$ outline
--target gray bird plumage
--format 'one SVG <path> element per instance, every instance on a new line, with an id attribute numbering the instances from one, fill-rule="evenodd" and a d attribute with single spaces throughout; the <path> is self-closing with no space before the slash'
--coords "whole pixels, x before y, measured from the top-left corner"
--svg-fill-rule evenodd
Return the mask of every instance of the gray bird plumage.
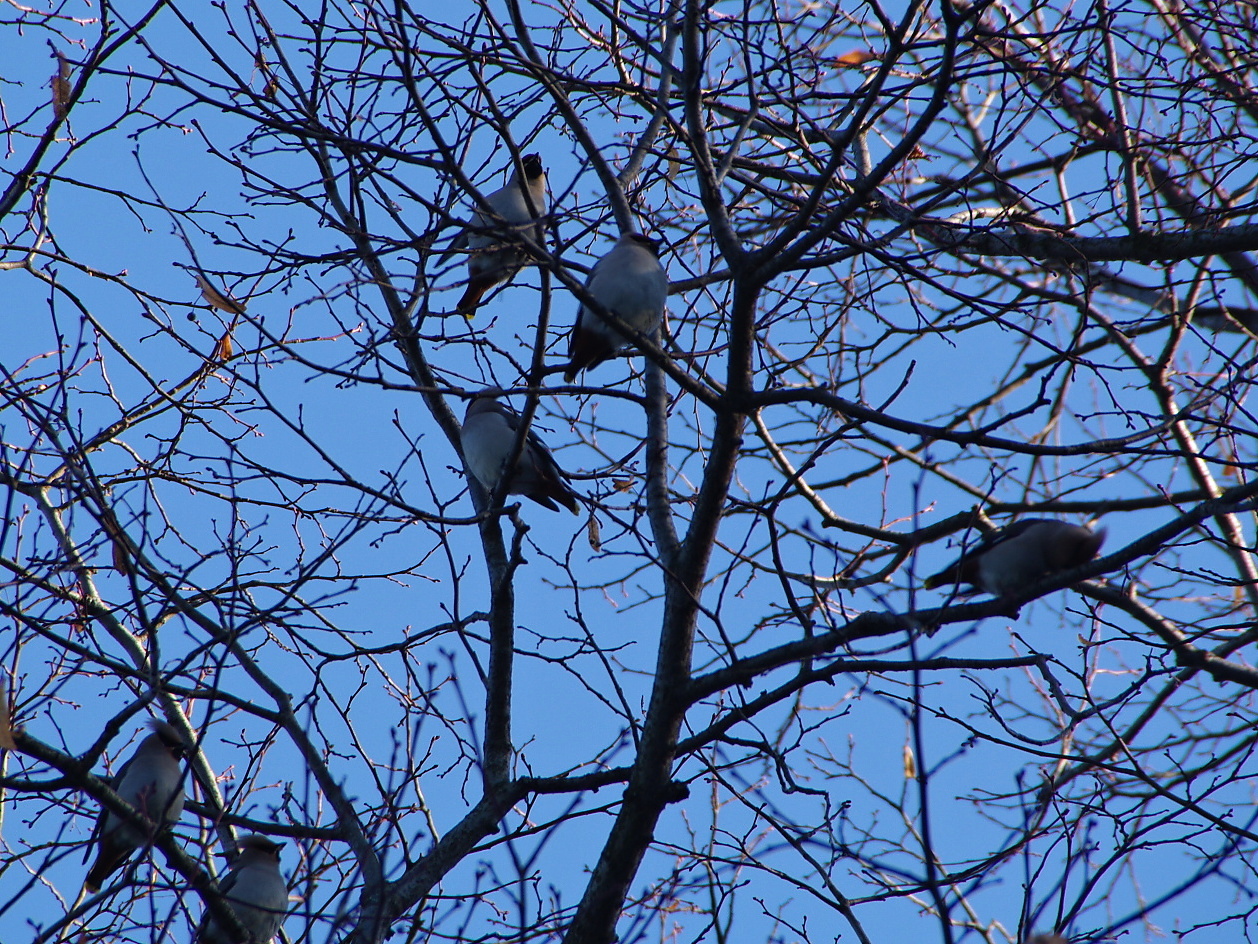
<path id="1" fill-rule="evenodd" d="M 108 877 L 121 866 L 136 848 L 150 841 L 155 831 L 178 820 L 184 805 L 183 773 L 180 761 L 185 751 L 185 745 L 177 730 L 168 723 L 154 721 L 151 725 L 153 732 L 143 739 L 134 754 L 110 782 L 118 796 L 155 825 L 153 829 L 144 832 L 108 810 L 102 810 L 97 826 L 99 852 L 85 880 L 85 887 L 91 892 L 97 892 Z"/>
<path id="2" fill-rule="evenodd" d="M 487 195 L 484 200 L 494 212 L 478 207 L 472 221 L 442 257 L 461 250 L 468 253 L 469 280 L 464 293 L 456 307 L 457 311 L 471 318 L 485 293 L 510 280 L 530 257 L 520 244 L 523 236 L 540 245 L 545 233 L 540 219 L 547 213 L 545 172 L 539 154 L 528 154 L 520 161 L 525 175 L 522 185 L 519 170 L 514 171 L 506 186 Z"/>
<path id="3" fill-rule="evenodd" d="M 658 258 L 658 242 L 638 233 L 628 233 L 621 237 L 611 251 L 601 258 L 592 271 L 585 289 L 604 308 L 634 330 L 650 336 L 660 324 L 668 294 L 668 277 Z M 571 333 L 569 347 L 569 364 L 565 372 L 565 380 L 571 383 L 580 371 L 596 366 L 611 358 L 629 342 L 599 315 L 582 305 Z"/>
<path id="4" fill-rule="evenodd" d="M 279 854 L 284 845 L 261 835 L 251 835 L 239 840 L 239 851 L 231 864 L 229 873 L 219 882 L 219 890 L 249 935 L 249 944 L 270 944 L 278 932 L 288 910 L 289 898 L 288 886 L 280 871 Z M 206 913 L 197 930 L 193 944 L 243 944 L 232 939 L 211 914 Z"/>
<path id="5" fill-rule="evenodd" d="M 1086 527 L 1054 519 L 1029 518 L 1021 520 L 983 538 L 956 561 L 924 582 L 927 589 L 953 584 L 966 584 L 999 597 L 1012 596 L 1047 575 L 1071 569 L 1092 560 L 1098 553 L 1106 534 L 1104 529 L 1093 531 Z"/>
<path id="6" fill-rule="evenodd" d="M 493 492 L 498 484 L 520 428 L 521 416 L 489 395 L 480 395 L 473 399 L 467 409 L 461 431 L 461 443 L 466 467 L 486 491 Z M 557 510 L 556 501 L 575 513 L 579 511 L 578 496 L 565 482 L 557 464 L 540 438 L 530 428 L 506 493 L 525 496 L 552 510 Z"/>

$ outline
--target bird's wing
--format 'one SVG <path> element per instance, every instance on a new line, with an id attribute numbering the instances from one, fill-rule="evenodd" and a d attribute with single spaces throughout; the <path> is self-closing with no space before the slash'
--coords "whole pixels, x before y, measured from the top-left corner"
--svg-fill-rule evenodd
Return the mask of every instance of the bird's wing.
<path id="1" fill-rule="evenodd" d="M 548 476 L 562 481 L 562 472 L 546 444 L 530 429 L 527 437 L 528 445 L 534 458 L 534 462 L 543 469 Z"/>
<path id="2" fill-rule="evenodd" d="M 83 862 L 87 862 L 95 845 L 102 835 L 105 823 L 109 815 L 108 809 L 102 804 L 92 831 L 86 846 Z M 111 790 L 117 793 L 135 758 L 131 756 L 107 782 Z"/>
<path id="3" fill-rule="evenodd" d="M 469 248 L 469 228 L 467 224 L 461 222 L 462 228 L 459 234 L 443 252 L 437 261 L 441 265 L 445 265 L 452 261 L 456 255 L 463 253 Z"/>
<path id="4" fill-rule="evenodd" d="M 230 891 L 234 888 L 237 883 L 239 871 L 234 869 L 229 871 L 227 875 L 220 878 L 218 885 L 220 893 L 226 898 Z"/>
<path id="5" fill-rule="evenodd" d="M 584 284 L 584 289 L 587 294 L 593 295 L 593 289 L 594 283 L 602 271 L 606 271 L 604 266 L 609 256 L 602 256 L 591 269 Z M 577 316 L 573 329 L 574 334 L 583 327 L 583 322 L 587 312 L 584 302 L 579 305 Z"/>
<path id="6" fill-rule="evenodd" d="M 973 568 L 977 566 L 978 560 L 1002 544 L 1012 540 L 1043 519 L 1030 518 L 1020 520 L 997 531 L 984 533 L 976 540 L 969 544 L 961 554 L 945 568 L 927 578 L 924 585 L 928 590 L 947 584 L 966 581 L 974 582 L 977 576 Z"/>
<path id="7" fill-rule="evenodd" d="M 998 531 L 985 533 L 980 539 L 969 547 L 960 557 L 957 564 L 985 554 L 1001 545 L 1010 541 L 1045 519 L 1027 518 L 1018 521 L 1006 526 Z"/>
<path id="8" fill-rule="evenodd" d="M 534 464 L 553 471 L 558 475 L 558 467 L 553 458 L 549 449 L 530 425 L 525 438 L 525 457 L 532 456 Z M 496 404 L 498 412 L 504 419 L 513 436 L 521 429 L 522 416 L 500 404 Z"/>
<path id="9" fill-rule="evenodd" d="M 522 418 L 520 414 L 508 408 L 501 404 L 496 404 L 496 412 L 501 416 L 512 433 L 516 433 L 520 430 L 522 422 Z"/>

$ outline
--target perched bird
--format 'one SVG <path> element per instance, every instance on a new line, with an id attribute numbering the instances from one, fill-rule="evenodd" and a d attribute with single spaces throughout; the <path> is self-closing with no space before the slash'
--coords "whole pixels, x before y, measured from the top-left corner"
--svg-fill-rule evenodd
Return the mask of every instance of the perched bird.
<path id="1" fill-rule="evenodd" d="M 1086 527 L 1054 519 L 1029 518 L 1021 520 L 983 538 L 956 561 L 924 582 L 926 589 L 963 583 L 999 597 L 1011 596 L 1046 575 L 1070 569 L 1088 562 L 1096 556 L 1105 538 L 1105 529 L 1093 531 Z"/>
<path id="2" fill-rule="evenodd" d="M 92 893 L 98 891 L 106 879 L 123 864 L 135 849 L 150 840 L 158 829 L 179 819 L 185 800 L 181 762 L 185 752 L 184 742 L 175 728 L 163 722 L 154 721 L 151 726 L 153 731 L 142 740 L 134 755 L 128 760 L 111 781 L 111 786 L 118 796 L 154 824 L 151 830 L 142 830 L 107 810 L 102 810 L 96 829 L 99 848 L 98 855 L 85 880 L 85 888 Z"/>
<path id="3" fill-rule="evenodd" d="M 540 245 L 544 234 L 541 218 L 546 214 L 546 176 L 539 154 L 525 155 L 521 163 L 525 177 L 522 183 L 519 170 L 514 171 L 506 186 L 485 196 L 485 200 L 493 212 L 478 207 L 470 224 L 443 255 L 443 259 L 460 250 L 468 252 L 469 279 L 465 292 L 456 307 L 457 311 L 469 317 L 473 315 L 483 295 L 493 288 L 510 280 L 528 260 L 528 254 L 521 245 L 521 237 L 525 236 Z"/>
<path id="4" fill-rule="evenodd" d="M 589 294 L 605 309 L 615 315 L 629 327 L 649 336 L 661 323 L 668 292 L 668 277 L 658 258 L 659 242 L 639 233 L 627 233 L 621 237 L 611 251 L 601 258 L 593 269 L 585 287 Z M 570 336 L 569 351 L 570 362 L 565 372 L 565 380 L 571 383 L 580 371 L 596 366 L 611 358 L 629 342 L 600 315 L 582 305 Z"/>
<path id="5" fill-rule="evenodd" d="M 219 890 L 249 935 L 249 944 L 270 944 L 279 930 L 288 909 L 289 889 L 280 871 L 279 852 L 284 846 L 256 833 L 239 840 L 239 850 L 226 877 L 219 882 Z M 207 912 L 200 923 L 193 944 L 240 944 Z"/>
<path id="6" fill-rule="evenodd" d="M 502 475 L 504 466 L 513 449 L 520 426 L 521 416 L 491 396 L 481 394 L 472 400 L 467 409 L 461 431 L 461 442 L 466 467 L 486 491 L 493 492 Z M 506 493 L 522 495 L 552 510 L 558 510 L 554 502 L 562 504 L 575 514 L 579 512 L 578 496 L 564 481 L 560 470 L 548 449 L 530 428 Z"/>

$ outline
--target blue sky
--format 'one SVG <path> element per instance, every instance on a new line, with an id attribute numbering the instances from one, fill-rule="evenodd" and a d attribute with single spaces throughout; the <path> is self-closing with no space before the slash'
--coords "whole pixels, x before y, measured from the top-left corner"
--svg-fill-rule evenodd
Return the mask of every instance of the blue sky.
<path id="1" fill-rule="evenodd" d="M 130 47 L 72 113 L 68 133 L 80 142 L 46 187 L 54 249 L 108 277 L 41 255 L 36 264 L 59 290 L 17 268 L 2 272 L 10 316 L 4 365 L 33 403 L 62 411 L 67 433 L 92 434 L 150 395 L 199 369 L 221 335 L 226 317 L 205 304 L 189 270 L 194 260 L 248 307 L 248 322 L 235 330 L 238 357 L 183 394 L 182 407 L 145 420 L 91 458 L 125 525 L 209 620 L 246 631 L 264 669 L 293 699 L 368 828 L 404 836 L 415 856 L 427 850 L 429 817 L 444 833 L 477 801 L 485 623 L 433 630 L 487 608 L 485 568 L 475 528 L 465 521 L 423 522 L 408 509 L 452 520 L 472 515 L 457 456 L 402 370 L 384 306 L 345 233 L 330 227 L 309 156 L 246 139 L 253 125 L 160 88 L 126 123 L 113 127 L 128 90 L 139 99 L 151 62 Z M 909 673 L 845 673 L 733 731 L 745 740 L 677 765 L 691 798 L 667 811 L 632 890 L 703 874 L 694 849 L 734 888 L 735 938 L 797 941 L 785 924 L 809 920 L 816 942 L 845 934 L 839 913 L 808 898 L 817 876 L 754 812 L 761 804 L 816 830 L 806 840 L 849 898 L 870 894 L 854 877 L 877 861 L 917 873 L 922 863 L 893 847 L 922 829 L 918 797 L 903 771 L 912 713 L 920 723 L 935 847 L 953 868 L 988 856 L 1025 817 L 1014 792 L 1054 764 L 1053 699 L 1036 672 L 1017 669 L 925 672 L 916 694 Z M 517 670 L 513 702 L 517 771 L 544 776 L 630 762 L 625 716 L 640 723 L 655 664 L 662 580 L 649 546 L 616 522 L 641 526 L 643 456 L 613 467 L 642 442 L 642 410 L 610 394 L 545 398 L 535 426 L 583 492 L 600 497 L 601 550 L 591 547 L 586 520 L 524 504 L 523 565 L 516 580 Z M 941 271 L 928 248 L 898 269 L 879 257 L 774 283 L 763 305 L 811 300 L 771 335 L 780 346 L 811 341 L 810 315 L 838 324 L 834 342 L 810 361 L 815 380 L 875 407 L 899 390 L 890 413 L 925 422 L 949 417 L 1075 332 L 1068 306 L 1014 307 L 1002 323 L 945 295 L 984 284 L 980 270 Z M 267 822 L 332 823 L 289 742 L 247 709 L 267 694 L 235 666 L 218 681 L 243 702 L 234 708 L 204 695 L 218 655 L 203 627 L 109 568 L 110 549 L 91 514 L 65 497 L 72 532 L 94 558 L 101 595 L 125 627 L 156 640 L 233 809 Z M 1003 658 L 1047 652 L 1071 696 L 1105 701 L 1141 678 L 1151 690 L 1174 666 L 1123 617 L 1062 591 L 1009 618 L 949 626 L 909 648 L 905 636 L 862 641 L 832 656 Z M 472 893 L 512 877 L 512 855 L 528 859 L 538 898 L 576 902 L 605 835 L 620 786 L 579 797 L 580 816 L 474 855 L 448 876 L 426 925 L 494 934 L 512 891 Z M 715 554 L 694 662 L 699 670 L 729 663 L 722 631 L 745 657 L 801 636 L 774 573 L 763 520 L 732 508 Z M 354 124 L 354 96 L 334 84 L 328 98 L 363 138 L 413 150 L 423 161 L 379 157 L 362 197 L 373 242 L 403 290 L 420 262 L 398 221 L 421 234 L 468 215 L 472 204 L 432 166 L 422 122 Z M 969 509 L 977 498 L 903 462 L 841 484 L 913 437 L 853 424 L 808 473 L 835 513 L 864 525 L 903 531 Z M 518 385 L 544 295 L 532 270 L 493 297 L 472 322 L 439 314 L 456 300 L 458 270 L 438 271 L 421 345 L 450 386 Z M 1182 462 L 1170 458 L 1151 476 L 1116 456 L 1038 460 L 938 443 L 928 453 L 1004 501 L 1144 496 L 1187 486 Z M 97 677 L 27 629 L 7 652 L 28 732 L 75 753 L 88 748 L 105 719 L 132 705 L 144 686 Z M 544 153 L 565 261 L 588 267 L 616 234 L 596 177 L 564 128 L 517 77 L 493 76 L 522 149 Z M 1099 825 L 1055 896 L 1063 849 L 1050 834 L 1027 851 L 1027 870 L 1049 863 L 1028 897 L 1046 906 L 1041 928 L 1080 894 L 1092 909 L 1071 928 L 1087 932 L 1159 893 L 1223 840 L 1207 835 L 1199 850 L 1171 841 L 1178 810 L 1128 881 L 1084 894 L 1084 877 L 1113 841 Z M 1081 361 L 1055 442 L 1124 435 L 1133 418 L 1156 407 L 1134 370 Z M 686 172 L 670 182 L 655 157 L 638 198 L 644 220 L 672 243 L 664 260 L 675 282 L 716 266 Z M 12 851 L 54 838 L 71 844 L 47 874 L 72 899 L 95 804 L 80 799 L 74 816 L 11 793 L 4 838 Z M 865 545 L 857 535 L 822 529 L 817 512 L 795 497 L 778 510 L 779 524 L 836 542 L 836 550 L 797 531 L 783 540 L 788 570 L 833 579 Z M 5 25 L 12 83 L 4 88 L 10 118 L 46 106 L 52 63 L 42 34 Z M 684 527 L 711 428 L 711 414 L 679 398 L 670 425 L 676 518 Z M 509 161 L 486 129 L 469 136 L 471 99 L 453 96 L 435 130 L 468 153 L 463 169 L 485 192 L 502 185 Z M 302 840 L 285 850 L 289 874 L 322 876 L 298 908 L 314 910 L 310 940 L 327 937 L 339 891 L 333 868 L 345 847 Z M 900 570 L 891 582 L 817 597 L 818 622 L 936 603 Z M 724 283 L 670 298 L 669 321 L 682 350 L 704 350 L 721 334 L 728 298 Z M 971 889 L 978 927 L 1017 927 L 1026 874 L 1017 866 Z M 1164 610 L 1190 621 L 1224 553 L 1204 545 L 1167 553 L 1167 565 L 1194 567 Z M 823 408 L 777 406 L 764 414 L 798 460 L 839 423 Z M 939 934 L 918 903 L 902 899 L 857 910 L 875 939 Z M 1209 379 L 1244 356 L 1244 337 L 1188 338 L 1178 362 L 1185 377 Z M 797 744 L 796 782 L 818 796 L 784 786 L 771 763 L 742 757 L 722 790 L 708 792 L 748 739 Z M 145 33 L 157 53 L 194 72 L 214 68 L 166 12 Z M 616 162 L 648 120 L 639 107 L 617 117 L 591 109 L 588 128 Z M 29 503 L 18 502 L 25 526 L 8 532 L 2 553 L 13 561 L 53 554 L 53 541 Z M 40 887 L 0 916 L 0 939 L 21 940 L 58 908 Z M 682 736 L 793 675 L 790 665 L 696 708 Z M 1227 906 L 1236 888 L 1219 880 L 1156 913 L 1157 924 Z M 782 475 L 754 451 L 740 465 L 730 496 L 756 502 Z M 1176 513 L 1165 509 L 1105 516 L 1110 552 Z M 559 362 L 578 303 L 558 287 L 550 298 L 547 363 Z M 265 78 L 208 11 L 197 23 L 257 89 Z M 0 420 L 9 457 L 50 441 L 10 408 Z M 639 360 L 620 360 L 586 379 L 637 397 Z M 256 173 L 312 195 L 309 205 L 249 198 Z M 545 823 L 569 810 L 566 795 L 516 809 L 507 824 Z M 957 553 L 944 541 L 925 547 L 911 566 L 919 581 Z M 29 592 L 8 602 L 65 622 L 65 604 Z M 1221 810 L 1249 802 L 1248 773 L 1209 799 Z M 1209 686 L 1184 709 L 1224 726 L 1241 703 L 1202 708 Z M 1142 733 L 1142 744 L 1176 744 L 1175 714 Z M 1042 406 L 1000 434 L 1035 436 L 1048 415 Z M 662 921 L 693 935 L 703 919 L 661 906 Z M 30 377 L 68 363 L 74 379 L 42 390 Z M 138 717 L 108 749 L 112 764 L 128 755 Z M 16 868 L 0 875 L 0 901 L 7 902 L 26 878 Z M 1040 373 L 1009 399 L 1015 407 L 1036 402 Z M 16 213 L 2 222 L 9 244 L 29 244 Z M 309 257 L 288 268 L 259 250 L 269 246 Z M 148 490 L 133 471 L 143 465 L 172 475 Z M 210 845 L 196 818 L 185 814 L 179 835 Z M 118 640 L 92 627 L 90 641 L 120 659 Z M 30 139 L 12 135 L 9 165 L 23 161 Z M 824 73 L 835 89 L 857 80 L 839 70 Z M 1103 722 L 1129 723 L 1138 699 Z M 760 211 L 750 198 L 736 207 L 744 223 Z M 331 64 L 353 63 L 349 48 L 326 53 Z M 404 858 L 392 848 L 385 870 L 400 875 Z M 31 469 L 47 475 L 56 459 L 40 455 Z M 308 928 L 297 914 L 285 926 L 294 938 Z M 934 273 L 937 285 L 913 279 L 915 265 Z M 1144 582 L 1163 578 L 1157 564 L 1139 569 Z M 1111 303 L 1113 317 L 1146 314 Z M 1099 721 L 1079 739 L 1108 736 Z M 938 157 L 921 174 L 951 171 Z M 720 353 L 702 362 L 719 376 Z"/>

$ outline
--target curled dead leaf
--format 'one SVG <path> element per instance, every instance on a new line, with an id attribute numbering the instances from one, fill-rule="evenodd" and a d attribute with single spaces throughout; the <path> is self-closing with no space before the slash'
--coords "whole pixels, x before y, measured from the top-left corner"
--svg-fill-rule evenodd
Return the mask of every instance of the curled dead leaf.
<path id="1" fill-rule="evenodd" d="M 600 527 L 595 516 L 591 514 L 588 521 L 587 528 L 587 536 L 588 542 L 592 550 L 596 552 L 601 551 Z"/>
<path id="2" fill-rule="evenodd" d="M 903 762 L 905 779 L 916 779 L 917 775 L 917 770 L 914 753 L 912 747 L 906 743 L 903 749 Z"/>
<path id="3" fill-rule="evenodd" d="M 217 343 L 211 355 L 211 360 L 220 361 L 220 362 L 229 360 L 233 356 L 232 328 L 230 325 L 224 334 Z"/>
<path id="4" fill-rule="evenodd" d="M 213 286 L 202 275 L 198 274 L 196 280 L 206 302 L 213 308 L 236 315 L 243 315 L 245 311 L 245 304 L 220 291 Z"/>
<path id="5" fill-rule="evenodd" d="M 0 682 L 0 749 L 16 749 L 16 744 L 13 736 L 11 704 L 9 700 L 7 690 L 4 684 Z"/>
<path id="6" fill-rule="evenodd" d="M 63 119 L 67 113 L 71 90 L 70 78 L 72 73 L 70 63 L 60 51 L 53 51 L 58 64 L 57 70 L 53 75 L 50 83 L 52 92 L 51 98 L 54 114 L 57 120 Z"/>
<path id="7" fill-rule="evenodd" d="M 279 84 L 277 79 L 269 67 L 264 56 L 260 50 L 255 55 L 255 69 L 266 79 L 262 95 L 269 100 L 274 100 L 279 88 Z"/>
<path id="8" fill-rule="evenodd" d="M 680 153 L 676 146 L 671 146 L 668 153 L 667 167 L 665 175 L 667 180 L 671 182 L 675 180 L 682 168 Z"/>
<path id="9" fill-rule="evenodd" d="M 102 519 L 103 526 L 112 546 L 112 563 L 114 568 L 119 574 L 126 575 L 133 572 L 128 550 L 122 530 L 110 512 L 106 513 Z"/>
<path id="10" fill-rule="evenodd" d="M 1228 460 L 1224 467 L 1223 474 L 1225 476 L 1233 478 L 1239 481 L 1241 478 L 1241 461 L 1234 447 L 1228 450 Z"/>
<path id="11" fill-rule="evenodd" d="M 854 50 L 834 58 L 833 63 L 836 67 L 853 68 L 861 66 L 868 62 L 879 59 L 879 55 L 869 50 Z"/>

